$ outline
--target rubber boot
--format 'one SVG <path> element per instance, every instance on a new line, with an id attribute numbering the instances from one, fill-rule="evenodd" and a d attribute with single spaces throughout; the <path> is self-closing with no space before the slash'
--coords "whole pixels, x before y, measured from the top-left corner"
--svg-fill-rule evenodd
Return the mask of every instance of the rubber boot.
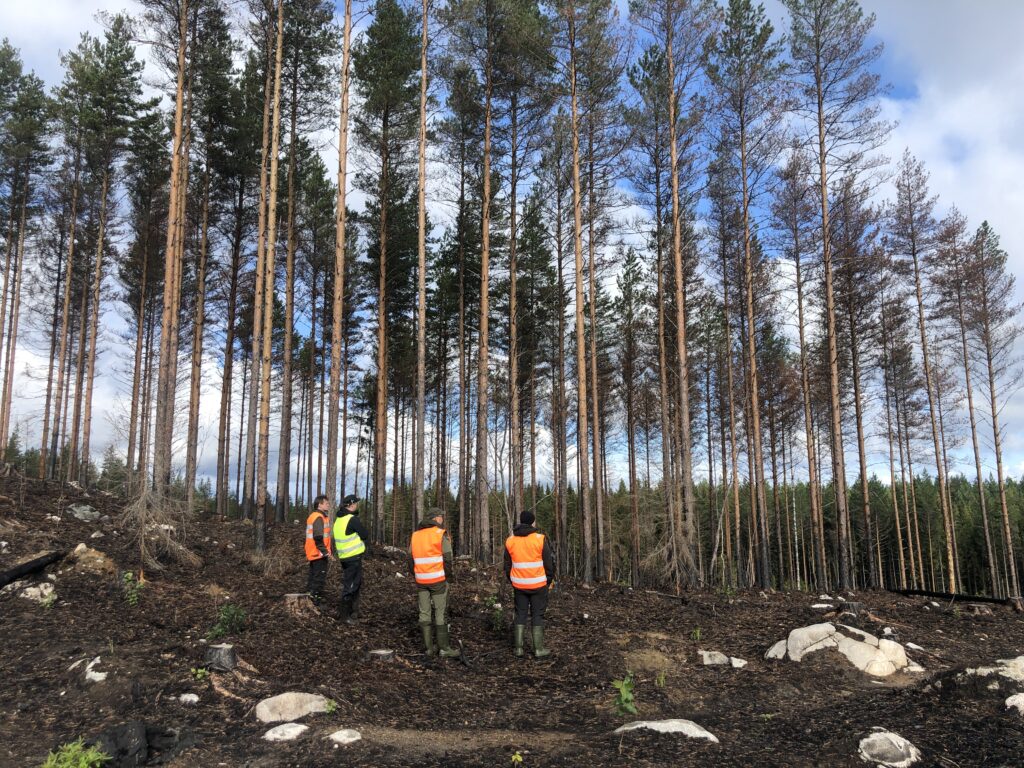
<path id="1" fill-rule="evenodd" d="M 443 658 L 457 658 L 460 654 L 460 650 L 451 647 L 449 637 L 449 629 L 447 625 L 436 625 L 437 643 L 439 656 Z"/>
<path id="2" fill-rule="evenodd" d="M 351 598 L 342 598 L 340 614 L 340 620 L 347 625 L 355 625 L 356 621 L 352 617 L 352 605 Z"/>
<path id="3" fill-rule="evenodd" d="M 514 655 L 517 657 L 522 657 L 524 653 L 524 647 L 525 625 L 516 624 L 514 627 Z"/>
<path id="4" fill-rule="evenodd" d="M 353 623 L 360 618 L 360 612 L 359 610 L 361 594 L 357 594 L 352 598 L 351 609 L 351 616 Z"/>
<path id="5" fill-rule="evenodd" d="M 420 624 L 425 650 L 425 654 L 428 656 L 432 656 L 436 655 L 437 651 L 433 641 L 433 626 L 429 623 Z"/>
<path id="6" fill-rule="evenodd" d="M 550 650 L 544 647 L 544 626 L 533 626 L 532 631 L 534 652 L 535 658 L 542 658 L 547 656 L 550 654 Z"/>

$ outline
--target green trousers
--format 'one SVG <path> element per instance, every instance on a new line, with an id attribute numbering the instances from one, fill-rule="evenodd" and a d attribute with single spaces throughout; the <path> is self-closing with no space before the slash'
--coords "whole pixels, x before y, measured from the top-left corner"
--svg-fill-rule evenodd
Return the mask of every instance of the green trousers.
<path id="1" fill-rule="evenodd" d="M 447 600 L 447 583 L 430 588 L 420 587 L 417 591 L 417 595 L 420 625 L 425 624 L 443 625 L 447 624 L 446 618 Z"/>

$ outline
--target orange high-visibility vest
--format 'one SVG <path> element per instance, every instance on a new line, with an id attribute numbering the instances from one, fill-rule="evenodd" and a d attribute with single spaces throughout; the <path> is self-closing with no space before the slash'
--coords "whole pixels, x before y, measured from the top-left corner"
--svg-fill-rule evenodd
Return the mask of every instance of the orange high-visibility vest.
<path id="1" fill-rule="evenodd" d="M 331 547 L 331 532 L 328 518 L 319 511 L 314 510 L 307 519 L 306 527 L 305 548 L 305 552 L 307 560 L 311 561 L 323 558 L 324 556 L 317 548 L 313 533 L 313 527 L 314 523 L 318 517 L 322 519 L 323 525 L 322 544 L 329 554 Z"/>
<path id="2" fill-rule="evenodd" d="M 442 542 L 446 530 L 436 526 L 431 527 L 418 529 L 412 534 L 411 549 L 414 562 L 414 573 L 417 584 L 426 585 L 439 583 L 445 581 L 445 575 L 443 563 L 443 547 Z"/>
<path id="3" fill-rule="evenodd" d="M 506 541 L 506 548 L 511 558 L 512 564 L 510 577 L 513 588 L 528 590 L 537 589 L 543 587 L 547 584 L 547 579 L 543 561 L 544 535 L 537 531 L 526 536 L 510 535 Z"/>

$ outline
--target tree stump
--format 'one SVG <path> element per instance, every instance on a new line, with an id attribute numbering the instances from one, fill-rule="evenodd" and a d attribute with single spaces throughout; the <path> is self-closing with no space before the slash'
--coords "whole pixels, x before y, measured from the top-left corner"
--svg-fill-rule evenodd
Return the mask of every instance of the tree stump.
<path id="1" fill-rule="evenodd" d="M 284 595 L 285 607 L 287 611 L 297 618 L 313 618 L 319 615 L 319 610 L 315 607 L 308 593 L 294 593 Z"/>
<path id="2" fill-rule="evenodd" d="M 375 650 L 370 650 L 367 655 L 368 659 L 373 661 L 389 662 L 395 660 L 395 651 L 387 649 L 377 649 Z"/>
<path id="3" fill-rule="evenodd" d="M 987 616 L 994 615 L 991 606 L 980 603 L 967 603 L 965 606 L 969 614 L 976 616 Z"/>

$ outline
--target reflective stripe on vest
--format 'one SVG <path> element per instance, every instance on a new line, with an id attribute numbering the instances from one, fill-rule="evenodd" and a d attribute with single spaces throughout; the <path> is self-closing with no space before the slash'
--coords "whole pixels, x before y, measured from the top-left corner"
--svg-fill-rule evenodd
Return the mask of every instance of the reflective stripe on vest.
<path id="1" fill-rule="evenodd" d="M 443 566 L 443 538 L 446 532 L 442 528 L 435 526 L 419 529 L 412 534 L 411 543 L 411 550 L 414 563 L 414 573 L 417 584 L 427 585 L 439 583 L 445 580 L 445 572 Z"/>
<path id="2" fill-rule="evenodd" d="M 544 535 L 537 531 L 526 536 L 509 536 L 505 543 L 512 562 L 512 566 L 510 576 L 513 587 L 523 589 L 534 589 L 546 586 L 547 580 L 543 560 Z"/>
<path id="3" fill-rule="evenodd" d="M 348 522 L 353 518 L 351 513 L 336 519 L 334 527 L 334 535 L 335 551 L 339 559 L 345 559 L 361 555 L 365 550 L 365 544 L 357 533 L 346 533 Z"/>
<path id="4" fill-rule="evenodd" d="M 318 511 L 313 511 L 307 519 L 306 527 L 305 548 L 306 559 L 310 561 L 321 559 L 325 556 L 317 547 L 315 538 L 313 534 L 313 526 L 318 518 L 322 519 L 323 525 L 322 541 L 321 542 L 322 546 L 330 553 L 331 541 L 331 535 L 329 521 L 327 517 Z"/>

